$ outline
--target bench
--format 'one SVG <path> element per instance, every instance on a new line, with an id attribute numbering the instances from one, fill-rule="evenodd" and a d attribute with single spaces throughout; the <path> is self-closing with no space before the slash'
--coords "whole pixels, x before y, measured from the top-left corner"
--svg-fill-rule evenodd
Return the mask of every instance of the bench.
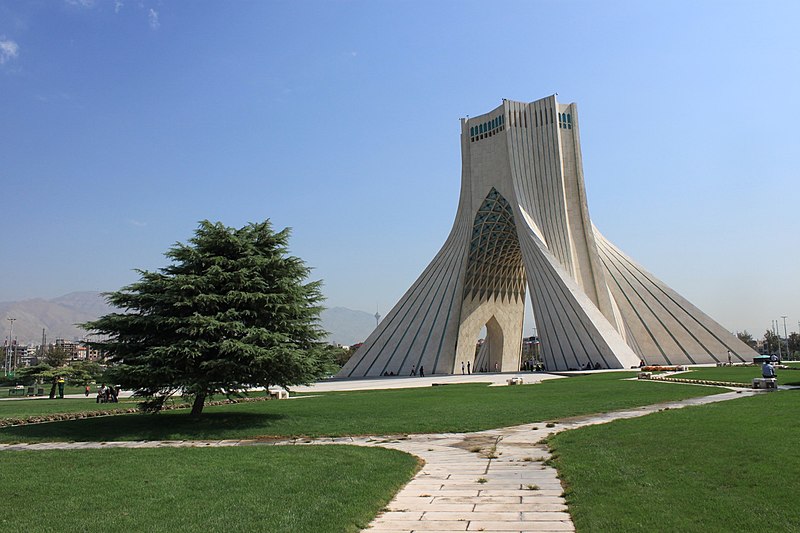
<path id="1" fill-rule="evenodd" d="M 24 387 L 20 385 L 21 386 L 9 387 L 8 392 L 9 396 L 23 395 L 23 397 L 25 393 L 25 389 Z"/>
<path id="2" fill-rule="evenodd" d="M 519 385 L 523 384 L 523 378 L 517 377 L 506 380 L 507 381 L 507 385 Z"/>
<path id="3" fill-rule="evenodd" d="M 753 378 L 752 383 L 752 389 L 777 390 L 777 378 L 765 378 Z"/>
<path id="4" fill-rule="evenodd" d="M 288 391 L 281 389 L 269 389 L 268 392 L 270 399 L 288 399 L 289 395 Z"/>
<path id="5" fill-rule="evenodd" d="M 638 379 L 642 380 L 647 379 L 651 379 L 652 375 L 652 373 L 650 372 L 639 372 L 638 375 Z"/>

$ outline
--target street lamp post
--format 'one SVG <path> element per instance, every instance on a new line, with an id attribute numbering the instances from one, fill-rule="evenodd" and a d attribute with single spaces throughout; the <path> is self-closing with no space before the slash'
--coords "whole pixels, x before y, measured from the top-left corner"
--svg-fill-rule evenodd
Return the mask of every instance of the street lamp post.
<path id="1" fill-rule="evenodd" d="M 786 322 L 787 316 L 782 316 L 784 327 L 784 337 L 786 340 L 787 346 L 786 353 L 786 357 L 788 360 L 790 356 L 789 349 L 789 345 L 787 329 Z"/>

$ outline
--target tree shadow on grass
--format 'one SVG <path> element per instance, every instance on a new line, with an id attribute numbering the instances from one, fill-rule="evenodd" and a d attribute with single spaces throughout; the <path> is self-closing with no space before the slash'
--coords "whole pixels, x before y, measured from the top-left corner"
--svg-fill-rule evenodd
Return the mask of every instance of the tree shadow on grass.
<path id="1" fill-rule="evenodd" d="M 104 417 L 10 427 L 0 430 L 0 442 L 85 441 L 189 440 L 202 440 L 246 438 L 263 434 L 276 423 L 285 418 L 285 415 L 270 413 L 253 413 L 209 412 L 193 418 L 184 411 L 179 413 L 171 412 L 155 414 L 136 414 Z"/>

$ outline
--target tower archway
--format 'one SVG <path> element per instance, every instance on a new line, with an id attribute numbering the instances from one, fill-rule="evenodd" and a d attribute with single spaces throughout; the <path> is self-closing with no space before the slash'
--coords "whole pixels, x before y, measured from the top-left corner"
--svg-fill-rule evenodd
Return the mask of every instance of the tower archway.
<path id="1" fill-rule="evenodd" d="M 507 371 L 518 369 L 521 352 L 521 340 L 526 286 L 525 269 L 511 205 L 493 186 L 480 205 L 473 220 L 464 284 L 458 342 L 453 372 L 459 371 L 461 362 L 472 361 L 474 366 L 481 368 L 481 363 L 489 370 Z M 487 329 L 486 339 L 482 348 L 484 360 L 479 363 L 475 353 L 476 340 L 480 331 L 485 325 Z"/>
<path id="2" fill-rule="evenodd" d="M 500 371 L 502 368 L 503 360 L 502 360 L 505 337 L 501 326 L 494 315 L 485 325 L 486 334 L 480 346 L 476 351 L 475 361 L 472 366 L 475 372 L 483 371 L 492 372 Z M 514 370 L 509 368 L 507 363 L 505 370 Z"/>

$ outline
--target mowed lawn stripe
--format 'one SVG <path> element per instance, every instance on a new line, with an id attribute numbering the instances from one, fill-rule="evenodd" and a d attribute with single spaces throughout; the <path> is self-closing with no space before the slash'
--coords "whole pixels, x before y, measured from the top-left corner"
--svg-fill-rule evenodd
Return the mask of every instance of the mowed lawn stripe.
<path id="1" fill-rule="evenodd" d="M 540 384 L 509 387 L 488 387 L 484 385 L 455 385 L 422 388 L 328 393 L 309 398 L 208 407 L 199 419 L 191 419 L 185 411 L 164 412 L 157 415 L 128 415 L 4 428 L 0 432 L 0 442 L 231 439 L 262 437 L 325 436 L 413 433 L 468 432 L 620 409 L 718 393 L 723 389 L 664 383 L 623 380 L 632 373 L 606 373 L 548 381 Z"/>

